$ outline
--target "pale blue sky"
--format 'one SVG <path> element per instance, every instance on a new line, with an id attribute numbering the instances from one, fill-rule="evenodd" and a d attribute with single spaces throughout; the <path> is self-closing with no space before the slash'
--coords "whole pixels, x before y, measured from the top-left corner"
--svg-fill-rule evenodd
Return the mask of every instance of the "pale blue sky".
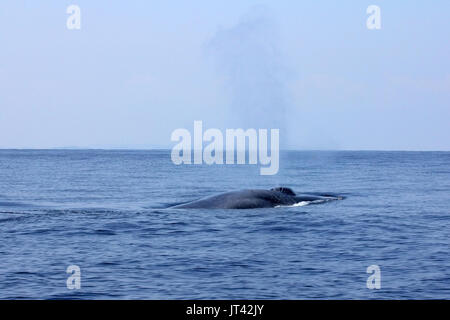
<path id="1" fill-rule="evenodd" d="M 76 0 L 68 1 L 2 0 L 0 6 L 0 148 L 105 147 L 173 147 L 169 134 L 178 127 L 192 128 L 194 120 L 203 120 L 204 127 L 232 128 L 257 126 L 280 127 L 281 144 L 288 148 L 302 149 L 450 150 L 450 4 L 449 0 L 421 1 L 311 1 L 304 3 L 297 1 L 143 1 Z M 66 7 L 75 3 L 81 7 L 81 30 L 66 30 Z M 371 3 L 381 7 L 381 30 L 368 30 L 366 9 Z"/>

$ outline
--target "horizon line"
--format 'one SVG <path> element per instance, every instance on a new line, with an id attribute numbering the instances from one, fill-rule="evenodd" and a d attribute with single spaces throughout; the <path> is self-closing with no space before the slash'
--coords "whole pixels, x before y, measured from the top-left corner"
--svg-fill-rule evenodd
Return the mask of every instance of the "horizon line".
<path id="1" fill-rule="evenodd" d="M 17 151 L 89 151 L 87 150 L 94 151 L 170 151 L 172 148 L 153 147 L 155 148 L 141 148 L 119 147 L 63 147 L 41 148 L 28 148 L 10 147 L 6 148 L 0 147 L 0 151 L 12 150 Z M 409 149 L 315 149 L 311 148 L 299 149 L 289 148 L 285 148 L 278 151 L 305 151 L 312 152 L 310 151 L 321 152 L 450 152 L 450 150 L 431 150 Z M 233 150 L 234 153 L 237 150 Z"/>

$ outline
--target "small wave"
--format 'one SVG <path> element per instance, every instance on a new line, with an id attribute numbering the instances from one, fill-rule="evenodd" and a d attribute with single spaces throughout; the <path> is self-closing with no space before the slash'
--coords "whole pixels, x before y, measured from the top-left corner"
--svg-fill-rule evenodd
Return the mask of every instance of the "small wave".
<path id="1" fill-rule="evenodd" d="M 4 201 L 0 202 L 0 207 L 28 207 L 32 205 L 28 204 L 17 202 Z"/>
<path id="2" fill-rule="evenodd" d="M 114 231 L 106 229 L 98 229 L 93 233 L 100 235 L 116 235 L 116 233 Z"/>

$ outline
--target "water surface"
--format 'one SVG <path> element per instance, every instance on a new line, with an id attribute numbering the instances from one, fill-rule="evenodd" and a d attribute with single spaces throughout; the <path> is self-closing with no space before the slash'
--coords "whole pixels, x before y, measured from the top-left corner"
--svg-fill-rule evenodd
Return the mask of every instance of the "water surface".
<path id="1" fill-rule="evenodd" d="M 450 152 L 289 152 L 281 154 L 279 175 L 261 177 L 258 166 L 250 165 L 223 166 L 173 165 L 168 151 L 43 150 L 0 150 L 0 299 L 28 298 L 55 299 L 65 298 L 88 299 L 354 299 L 450 298 L 450 197 Z M 246 210 L 166 209 L 170 205 L 222 192 L 248 188 L 269 188 L 280 185 L 290 187 L 298 192 L 329 192 L 346 195 L 346 200 L 306 206 Z M 81 269 L 81 290 L 69 290 L 66 286 L 66 267 L 77 264 Z M 381 290 L 366 289 L 367 267 L 374 264 L 381 267 Z"/>

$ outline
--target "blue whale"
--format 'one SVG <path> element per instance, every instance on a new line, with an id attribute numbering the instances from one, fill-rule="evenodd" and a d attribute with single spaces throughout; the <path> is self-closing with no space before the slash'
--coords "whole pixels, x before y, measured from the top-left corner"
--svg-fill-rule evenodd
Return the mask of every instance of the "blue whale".
<path id="1" fill-rule="evenodd" d="M 268 208 L 282 206 L 289 206 L 301 203 L 301 202 L 314 203 L 321 203 L 327 201 L 343 199 L 345 197 L 328 194 L 304 194 L 298 195 L 293 192 L 292 189 L 284 187 L 277 187 L 269 190 L 259 189 L 252 189 L 228 192 L 204 198 L 190 202 L 176 205 L 169 208 L 182 209 L 194 209 L 198 208 L 219 209 L 241 209 L 264 208 Z"/>

